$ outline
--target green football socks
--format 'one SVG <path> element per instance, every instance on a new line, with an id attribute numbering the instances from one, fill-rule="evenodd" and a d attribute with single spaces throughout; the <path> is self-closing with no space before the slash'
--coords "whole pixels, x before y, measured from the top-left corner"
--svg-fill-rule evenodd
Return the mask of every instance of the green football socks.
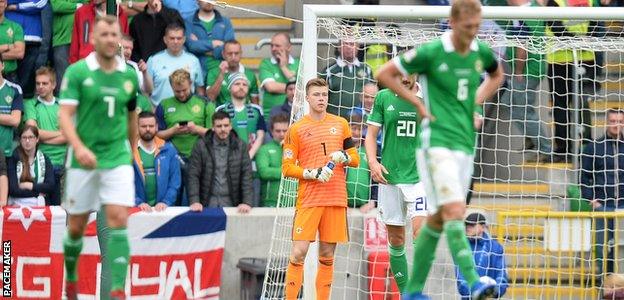
<path id="1" fill-rule="evenodd" d="M 437 246 L 441 233 L 431 228 L 428 224 L 424 224 L 422 227 L 418 236 L 414 242 L 414 265 L 409 279 L 409 283 L 406 289 L 407 292 L 414 293 L 422 292 L 432 264 L 435 258 L 435 254 Z"/>
<path id="2" fill-rule="evenodd" d="M 466 237 L 464 221 L 459 220 L 446 221 L 443 228 L 446 235 L 449 248 L 455 264 L 470 286 L 472 286 L 479 281 L 479 276 L 476 270 L 472 251 Z"/>
<path id="3" fill-rule="evenodd" d="M 67 232 L 63 240 L 64 256 L 64 260 L 66 271 L 66 280 L 72 282 L 77 282 L 77 273 L 76 269 L 79 256 L 83 246 L 82 237 L 76 239 L 72 239 Z"/>
<path id="4" fill-rule="evenodd" d="M 390 265 L 396 282 L 400 291 L 404 290 L 407 284 L 408 280 L 408 267 L 405 248 L 405 245 L 395 246 L 389 245 L 388 249 Z"/>
<path id="5" fill-rule="evenodd" d="M 128 238 L 126 229 L 123 228 L 110 229 L 110 237 L 108 241 L 108 261 L 111 271 L 111 279 L 112 283 L 111 288 L 112 291 L 123 290 L 125 286 L 125 282 L 129 261 L 130 251 Z"/>

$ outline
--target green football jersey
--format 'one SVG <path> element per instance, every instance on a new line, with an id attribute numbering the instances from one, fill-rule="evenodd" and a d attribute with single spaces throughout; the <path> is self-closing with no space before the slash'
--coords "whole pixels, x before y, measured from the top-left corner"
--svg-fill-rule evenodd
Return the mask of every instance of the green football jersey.
<path id="1" fill-rule="evenodd" d="M 364 147 L 360 147 L 358 150 L 358 154 L 360 157 L 360 165 L 356 168 L 350 167 L 346 168 L 346 183 L 348 207 L 354 208 L 358 208 L 368 203 L 370 199 L 370 191 L 371 177 Z"/>
<path id="2" fill-rule="evenodd" d="M 60 130 L 58 122 L 58 114 L 60 106 L 56 98 L 51 102 L 47 102 L 39 98 L 27 100 L 25 106 L 25 120 L 33 120 L 37 123 L 37 127 L 41 130 L 52 131 L 58 131 Z M 63 166 L 66 157 L 67 145 L 47 144 L 40 141 L 39 148 L 42 152 L 50 158 L 51 163 L 55 166 Z"/>
<path id="3" fill-rule="evenodd" d="M 383 133 L 381 159 L 381 164 L 388 170 L 389 174 L 384 175 L 389 184 L 411 184 L 419 182 L 419 177 L 415 155 L 418 144 L 418 136 L 419 122 L 415 106 L 399 97 L 392 91 L 388 89 L 382 89 L 376 96 L 371 113 L 368 117 L 367 123 L 381 128 Z M 422 97 L 420 91 L 418 96 Z"/>
<path id="4" fill-rule="evenodd" d="M 127 66 L 124 61 L 118 58 L 116 70 L 111 73 L 106 73 L 101 70 L 95 53 L 91 53 L 88 57 L 68 67 L 63 78 L 60 91 L 60 105 L 77 105 L 75 118 L 77 134 L 86 147 L 92 151 L 96 157 L 98 169 L 110 169 L 122 165 L 130 165 L 132 161 L 130 145 L 128 139 L 128 110 L 134 111 L 136 104 L 136 97 L 139 85 L 135 70 Z M 76 168 L 82 168 L 73 155 L 69 167 Z"/>
<path id="5" fill-rule="evenodd" d="M 250 103 L 252 97 L 259 96 L 257 80 L 255 73 L 250 69 L 246 68 L 241 64 L 238 72 L 245 74 L 245 76 L 249 81 L 249 87 L 248 100 Z M 215 100 L 217 107 L 231 101 L 231 96 L 230 92 L 228 88 L 228 79 L 231 74 L 230 72 L 225 72 L 223 80 L 219 94 Z M 206 81 L 207 89 L 214 84 L 220 72 L 220 68 L 213 68 L 208 71 Z"/>
<path id="6" fill-rule="evenodd" d="M 263 59 L 259 67 L 259 79 L 261 87 L 268 82 L 272 81 L 280 83 L 288 83 L 289 79 L 285 77 L 281 70 L 277 61 L 273 57 Z M 285 93 L 281 94 L 281 93 L 276 94 L 268 92 L 264 89 L 262 89 L 262 95 L 261 95 L 263 111 L 263 115 L 270 115 L 270 112 L 273 107 L 284 104 L 286 97 Z M 289 57 L 288 69 L 296 75 L 298 71 L 300 60 L 296 58 Z"/>
<path id="7" fill-rule="evenodd" d="M 0 86 L 0 114 L 11 115 L 13 110 L 18 110 L 23 113 L 24 109 L 24 105 L 20 86 L 7 80 L 3 80 L 3 82 Z M 13 151 L 13 141 L 15 129 L 11 126 L 0 125 L 0 149 L 4 150 L 5 156 L 10 157 Z"/>
<path id="8" fill-rule="evenodd" d="M 136 110 L 137 114 L 142 112 L 145 111 L 153 112 L 154 110 L 152 103 L 149 98 L 144 95 L 138 92 L 137 97 L 137 105 Z"/>
<path id="9" fill-rule="evenodd" d="M 247 144 L 252 144 L 256 138 L 256 134 L 258 130 L 266 130 L 265 120 L 262 114 L 262 109 L 260 106 L 253 104 L 247 104 L 240 110 L 235 109 L 231 102 L 217 108 L 217 111 L 223 111 L 229 114 L 233 130 L 237 133 L 238 137 Z"/>
<path id="10" fill-rule="evenodd" d="M 156 116 L 158 123 L 159 130 L 164 130 L 170 128 L 183 121 L 189 122 L 191 121 L 196 125 L 208 128 L 212 128 L 212 116 L 215 111 L 215 106 L 213 102 L 209 102 L 197 96 L 192 95 L 187 101 L 183 102 L 179 101 L 176 97 L 167 98 L 160 103 L 156 109 Z M 181 155 L 188 158 L 196 142 L 200 138 L 197 135 L 188 133 L 189 134 L 181 134 L 173 136 L 170 140 Z"/>
<path id="11" fill-rule="evenodd" d="M 497 62 L 491 49 L 485 43 L 474 40 L 471 44 L 469 52 L 464 56 L 456 52 L 451 41 L 450 32 L 447 32 L 439 39 L 427 43 L 416 49 L 409 50 L 400 56 L 394 59 L 396 66 L 405 74 L 420 74 L 419 78 L 423 88 L 424 100 L 428 110 L 435 120 L 424 125 L 420 134 L 423 147 L 441 147 L 473 154 L 475 145 L 475 131 L 473 122 L 475 107 L 476 93 L 481 81 L 481 75 L 484 70 L 491 70 L 497 68 Z"/>
<path id="12" fill-rule="evenodd" d="M 152 206 L 156 205 L 157 187 L 157 182 L 155 166 L 155 158 L 154 151 L 148 152 L 143 147 L 139 146 L 139 154 L 142 162 L 144 173 L 145 187 L 145 191 L 146 197 L 145 202 Z"/>
<path id="13" fill-rule="evenodd" d="M 21 25 L 8 19 L 9 18 L 4 17 L 0 24 L 0 45 L 13 44 L 17 42 L 24 42 L 24 34 L 23 29 Z M 12 72 L 17 70 L 18 66 L 18 59 L 4 59 L 4 68 L 3 73 L 7 73 Z"/>

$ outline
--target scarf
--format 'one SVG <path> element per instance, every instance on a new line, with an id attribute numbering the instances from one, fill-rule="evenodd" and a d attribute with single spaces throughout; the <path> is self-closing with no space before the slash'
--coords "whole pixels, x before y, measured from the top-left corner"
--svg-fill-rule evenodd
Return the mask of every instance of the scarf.
<path id="1" fill-rule="evenodd" d="M 34 169 L 35 167 L 33 178 L 34 176 L 34 183 L 40 184 L 44 182 L 46 169 L 45 168 L 45 159 L 43 154 L 41 151 L 37 150 L 35 157 Z M 24 168 L 22 161 L 18 161 L 16 166 L 17 178 L 21 178 L 22 173 Z"/>

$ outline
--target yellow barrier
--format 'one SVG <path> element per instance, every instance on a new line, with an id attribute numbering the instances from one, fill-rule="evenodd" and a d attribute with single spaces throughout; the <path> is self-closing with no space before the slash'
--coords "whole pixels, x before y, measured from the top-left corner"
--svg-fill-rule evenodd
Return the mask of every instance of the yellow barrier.
<path id="1" fill-rule="evenodd" d="M 617 242 L 619 238 L 619 220 L 624 219 L 624 212 L 567 212 L 545 211 L 508 211 L 506 212 L 497 212 L 497 225 L 494 232 L 498 241 L 503 245 L 508 255 L 516 256 L 513 265 L 508 267 L 510 277 L 510 288 L 506 296 L 515 299 L 596 299 L 599 294 L 599 287 L 596 278 L 597 266 L 595 248 L 595 234 L 590 234 L 595 231 L 596 219 L 614 220 L 614 240 L 616 241 L 614 249 L 614 272 L 618 273 L 617 261 L 619 257 Z M 555 234 L 550 230 L 550 239 L 555 238 L 554 244 L 559 247 L 554 251 L 550 251 L 546 244 L 547 222 L 555 226 Z M 605 229 L 605 244 L 602 257 L 606 259 L 608 248 L 607 232 Z M 591 232 L 582 231 L 583 222 L 591 222 Z M 522 228 L 523 234 L 507 233 L 508 228 L 512 230 Z M 533 226 L 534 230 L 526 230 L 528 225 Z M 528 249 L 531 251 L 513 251 L 517 249 Z M 603 271 L 607 260 L 603 259 Z M 581 241 L 580 245 L 572 241 Z M 585 243 L 589 238 L 590 244 Z"/>

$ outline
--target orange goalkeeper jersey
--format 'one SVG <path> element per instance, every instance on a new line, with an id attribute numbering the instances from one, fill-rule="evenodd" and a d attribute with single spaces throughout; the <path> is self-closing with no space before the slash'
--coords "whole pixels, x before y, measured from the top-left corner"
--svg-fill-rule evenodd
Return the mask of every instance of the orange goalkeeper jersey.
<path id="1" fill-rule="evenodd" d="M 294 177 L 299 179 L 297 202 L 297 207 L 334 206 L 347 206 L 347 197 L 344 165 L 337 164 L 333 170 L 333 175 L 329 182 L 323 183 L 317 180 L 303 180 L 303 169 L 311 169 L 323 167 L 329 162 L 331 153 L 336 151 L 345 150 L 351 158 L 348 165 L 356 168 L 359 164 L 359 156 L 353 144 L 350 127 L 345 119 L 328 113 L 323 120 L 315 121 L 308 114 L 292 125 L 286 135 L 284 142 L 283 161 L 282 166 L 284 175 L 288 177 Z"/>

